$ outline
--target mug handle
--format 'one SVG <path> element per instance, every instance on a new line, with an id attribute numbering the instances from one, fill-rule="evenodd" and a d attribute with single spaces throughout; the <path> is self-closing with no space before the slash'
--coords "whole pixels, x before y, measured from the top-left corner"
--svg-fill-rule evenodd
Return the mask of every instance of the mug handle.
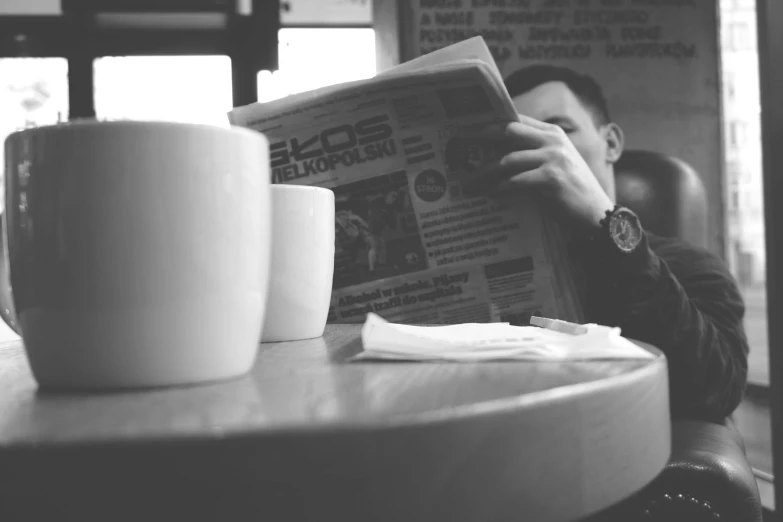
<path id="1" fill-rule="evenodd" d="M 11 286 L 10 281 L 10 273 L 8 263 L 9 255 L 7 254 L 5 242 L 5 217 L 4 212 L 0 212 L 0 316 L 11 329 L 21 337 L 21 331 L 15 311 Z"/>

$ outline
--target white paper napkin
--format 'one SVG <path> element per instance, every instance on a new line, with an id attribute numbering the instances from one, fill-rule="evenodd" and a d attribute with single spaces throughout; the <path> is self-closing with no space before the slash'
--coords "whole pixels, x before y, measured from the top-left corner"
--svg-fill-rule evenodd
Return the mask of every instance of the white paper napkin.
<path id="1" fill-rule="evenodd" d="M 606 359 L 649 359 L 655 357 L 651 353 L 621 336 L 620 329 L 596 325 L 576 325 L 575 333 L 567 333 L 569 323 L 547 320 L 540 320 L 546 328 L 531 326 L 513 326 L 507 323 L 470 323 L 435 327 L 406 325 L 390 323 L 375 314 L 369 313 L 361 333 L 363 349 L 353 360 L 464 361 L 515 360 L 548 361 Z"/>

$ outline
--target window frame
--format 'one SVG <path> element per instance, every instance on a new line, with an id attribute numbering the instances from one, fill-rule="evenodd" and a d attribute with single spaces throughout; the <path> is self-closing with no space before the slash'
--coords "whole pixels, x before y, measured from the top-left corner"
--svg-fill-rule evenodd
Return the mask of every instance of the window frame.
<path id="1" fill-rule="evenodd" d="M 783 62 L 783 3 L 778 0 L 758 0 L 756 9 L 760 83 L 762 156 L 766 237 L 767 297 L 769 368 L 770 384 L 769 388 L 772 441 L 773 475 L 783 476 L 783 354 L 779 348 L 783 340 L 783 322 L 776 320 L 783 312 L 783 271 L 776 269 L 783 261 L 783 242 L 779 238 L 783 237 L 783 207 L 779 203 L 783 195 L 783 180 L 778 174 L 783 168 L 783 113 L 783 69 L 777 65 Z M 783 486 L 775 487 L 775 506 L 783 506 Z"/>
<path id="2" fill-rule="evenodd" d="M 242 1 L 202 0 L 199 5 L 219 7 L 196 11 L 185 1 L 179 13 L 225 13 L 227 20 L 221 28 L 181 29 L 142 27 L 102 27 L 96 14 L 85 10 L 85 6 L 102 5 L 102 14 L 123 12 L 121 8 L 111 5 L 107 8 L 104 0 L 62 0 L 63 15 L 0 15 L 0 58 L 43 57 L 62 57 L 68 59 L 69 119 L 95 118 L 93 64 L 95 59 L 107 56 L 228 55 L 232 62 L 233 106 L 245 105 L 257 101 L 257 73 L 262 70 L 276 70 L 278 66 L 278 31 L 283 28 L 373 28 L 373 24 L 281 24 L 281 0 L 252 0 L 252 9 L 250 15 L 238 13 Z M 170 10 L 158 9 L 155 1 L 147 1 L 145 13 L 170 14 Z M 128 0 L 115 0 L 115 4 L 128 4 Z"/>
<path id="3" fill-rule="evenodd" d="M 164 27 L 124 27 L 102 26 L 98 14 L 79 10 L 69 12 L 68 7 L 80 3 L 64 1 L 63 15 L 38 16 L 0 15 L 0 58 L 45 57 L 62 57 L 68 59 L 69 119 L 95 118 L 93 63 L 95 59 L 107 56 L 228 55 L 232 62 L 233 106 L 244 105 L 256 101 L 257 86 L 256 75 L 260 69 L 277 69 L 279 16 L 280 0 L 252 0 L 252 13 L 248 15 L 237 13 L 235 9 L 226 13 L 226 22 L 222 27 L 194 29 L 173 29 Z M 236 8 L 239 3 L 225 3 Z"/>

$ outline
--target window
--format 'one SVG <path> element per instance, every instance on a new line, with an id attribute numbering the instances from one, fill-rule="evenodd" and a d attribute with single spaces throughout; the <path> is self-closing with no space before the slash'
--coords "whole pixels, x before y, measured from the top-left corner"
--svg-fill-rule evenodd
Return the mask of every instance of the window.
<path id="1" fill-rule="evenodd" d="M 330 85 L 372 77 L 376 74 L 375 34 L 372 28 L 372 0 L 282 0 L 280 22 L 283 27 L 278 33 L 279 64 L 277 71 L 261 70 L 257 77 L 258 101 L 267 102 L 289 95 Z"/>
<path id="2" fill-rule="evenodd" d="M 748 132 L 749 122 L 745 120 L 734 120 L 729 123 L 729 145 L 732 147 L 737 147 L 746 144 L 748 140 Z"/>
<path id="3" fill-rule="evenodd" d="M 749 385 L 746 399 L 733 416 L 746 445 L 748 457 L 762 483 L 772 488 L 771 482 L 764 482 L 763 477 L 770 478 L 772 471 L 771 435 L 769 401 L 769 363 L 768 359 L 765 248 L 760 145 L 759 76 L 755 36 L 755 1 L 721 2 L 721 31 L 724 36 L 721 57 L 724 74 L 724 113 L 730 120 L 727 125 L 725 149 L 732 159 L 726 163 L 726 185 L 729 189 L 730 200 L 726 244 L 732 246 L 727 253 L 730 268 L 740 287 L 746 306 L 745 327 L 750 347 L 749 362 Z"/>
<path id="4" fill-rule="evenodd" d="M 736 160 L 726 161 L 725 172 L 725 177 L 726 185 L 731 187 L 735 187 L 739 185 L 741 178 L 741 167 Z"/>
<path id="5" fill-rule="evenodd" d="M 723 88 L 728 101 L 734 101 L 736 94 L 735 83 L 736 79 L 733 72 L 725 72 L 723 76 L 723 82 L 724 80 Z"/>
<path id="6" fill-rule="evenodd" d="M 731 202 L 729 210 L 733 212 L 737 211 L 739 207 L 739 191 L 735 188 L 734 188 L 731 193 Z"/>
<path id="7" fill-rule="evenodd" d="M 1 58 L 0 66 L 0 145 L 5 139 L 12 132 L 28 127 L 65 121 L 68 117 L 68 62 L 62 58 Z M 4 149 L 0 146 L 0 181 L 3 181 Z M 3 195 L 4 184 L 0 182 L 0 195 Z M 0 197 L 0 209 L 4 204 L 4 197 Z"/>
<path id="8" fill-rule="evenodd" d="M 68 119 L 68 62 L 62 58 L 1 58 L 0 63 L 0 209 L 4 208 L 4 148 L 2 144 L 8 135 L 18 130 L 37 125 L 57 123 Z M 14 340 L 19 338 L 4 322 L 0 320 L 0 342 Z"/>
<path id="9" fill-rule="evenodd" d="M 0 63 L 0 126 L 0 136 L 4 139 L 10 132 L 30 126 L 45 124 L 66 120 L 68 115 L 68 67 L 67 60 L 60 58 L 1 58 Z"/>
<path id="10" fill-rule="evenodd" d="M 281 5 L 281 22 L 284 26 L 309 25 L 327 25 L 335 27 L 344 26 L 372 26 L 372 0 L 282 0 Z"/>
<path id="11" fill-rule="evenodd" d="M 258 100 L 262 102 L 270 101 L 281 97 L 338 83 L 373 77 L 376 71 L 375 50 L 375 37 L 373 29 L 367 28 L 284 28 L 279 31 L 279 71 L 261 71 L 258 76 Z"/>
<path id="12" fill-rule="evenodd" d="M 751 50 L 754 46 L 751 37 L 750 27 L 748 22 L 742 21 L 744 22 L 733 22 L 729 23 L 728 28 L 729 47 L 733 50 Z"/>
<path id="13" fill-rule="evenodd" d="M 101 119 L 148 119 L 198 123 L 227 124 L 227 114 L 232 108 L 232 83 L 231 60 L 225 56 L 125 56 L 100 58 L 94 61 L 94 80 L 96 116 Z"/>

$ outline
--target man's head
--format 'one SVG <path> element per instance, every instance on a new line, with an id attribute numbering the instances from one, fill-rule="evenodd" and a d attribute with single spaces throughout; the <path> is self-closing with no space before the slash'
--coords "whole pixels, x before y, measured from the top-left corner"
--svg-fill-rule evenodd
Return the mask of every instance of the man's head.
<path id="1" fill-rule="evenodd" d="M 614 164 L 622 154 L 624 139 L 622 131 L 619 126 L 611 121 L 606 100 L 600 87 L 594 79 L 567 68 L 548 65 L 534 65 L 515 71 L 504 82 L 518 112 L 533 118 L 560 126 L 566 133 L 609 196 L 615 199 Z"/>

